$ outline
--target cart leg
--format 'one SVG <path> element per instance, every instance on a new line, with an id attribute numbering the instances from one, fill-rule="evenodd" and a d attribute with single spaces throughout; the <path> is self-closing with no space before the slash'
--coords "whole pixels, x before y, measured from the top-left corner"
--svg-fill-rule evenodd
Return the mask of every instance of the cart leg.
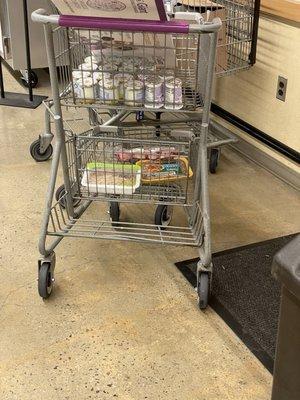
<path id="1" fill-rule="evenodd" d="M 51 213 L 52 202 L 54 195 L 55 186 L 58 169 L 59 165 L 61 150 L 61 141 L 57 141 L 54 148 L 53 158 L 52 160 L 50 176 L 46 197 L 45 207 L 43 217 L 41 231 L 39 241 L 39 251 L 42 256 L 46 257 L 50 255 L 54 247 L 47 249 L 46 244 L 47 230 Z"/>
<path id="2" fill-rule="evenodd" d="M 60 156 L 61 162 L 65 188 L 66 192 L 66 208 L 69 216 L 74 218 L 74 209 L 71 188 L 71 184 L 69 175 L 67 155 L 65 139 L 65 133 L 63 125 L 62 116 L 62 112 L 60 100 L 59 85 L 56 65 L 55 60 L 55 54 L 53 37 L 53 33 L 50 24 L 44 24 L 44 28 L 46 44 L 47 55 L 49 62 L 49 69 L 52 91 L 53 100 L 54 116 L 55 131 L 57 139 L 58 148 L 60 149 Z M 57 171 L 53 179 L 55 184 L 55 182 Z M 52 195 L 53 198 L 53 192 Z"/>
<path id="3" fill-rule="evenodd" d="M 210 215 L 209 195 L 208 186 L 208 173 L 207 150 L 207 141 L 209 126 L 211 101 L 212 97 L 212 85 L 214 72 L 215 54 L 217 42 L 217 33 L 211 35 L 211 44 L 209 53 L 207 74 L 206 78 L 207 82 L 205 90 L 205 97 L 202 117 L 201 132 L 199 144 L 196 181 L 195 188 L 195 202 L 200 201 L 203 224 L 203 242 L 199 250 L 200 260 L 197 266 L 197 289 L 200 309 L 204 309 L 207 307 L 210 289 L 210 285 L 212 274 L 211 238 Z"/>
<path id="4" fill-rule="evenodd" d="M 200 200 L 201 211 L 203 220 L 203 241 L 199 251 L 200 259 L 197 266 L 197 282 L 198 304 L 200 309 L 204 309 L 207 307 L 210 293 L 212 274 L 211 239 L 210 210 L 208 184 L 208 170 L 207 155 L 206 138 L 208 131 L 208 125 L 204 124 L 201 129 L 200 158 L 200 184 L 198 187 L 198 197 Z"/>
<path id="5" fill-rule="evenodd" d="M 44 24 L 47 54 L 49 62 L 49 68 L 52 90 L 54 114 L 54 121 L 56 140 L 51 169 L 50 178 L 46 198 L 45 208 L 43 216 L 40 238 L 39 239 L 39 248 L 40 254 L 44 257 L 50 256 L 57 244 L 61 241 L 62 237 L 59 237 L 53 241 L 50 247 L 46 247 L 47 230 L 51 214 L 51 210 L 59 164 L 61 162 L 66 193 L 66 209 L 69 217 L 74 217 L 74 209 L 68 168 L 66 147 L 65 138 L 65 133 L 62 120 L 62 112 L 60 102 L 58 80 L 56 67 L 52 28 L 49 24 Z M 46 118 L 46 122 L 48 125 L 48 115 Z"/>

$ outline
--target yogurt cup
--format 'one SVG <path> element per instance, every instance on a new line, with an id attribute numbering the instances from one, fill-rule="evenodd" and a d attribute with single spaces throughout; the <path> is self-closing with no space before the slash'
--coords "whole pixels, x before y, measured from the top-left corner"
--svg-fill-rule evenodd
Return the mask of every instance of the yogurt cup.
<path id="1" fill-rule="evenodd" d="M 114 81 L 113 79 L 106 79 L 99 81 L 98 85 L 99 87 L 99 100 L 106 104 L 114 104 L 118 102 L 119 98 L 119 90 L 118 86 Z"/>
<path id="2" fill-rule="evenodd" d="M 119 91 L 119 100 L 123 100 L 125 96 L 125 87 L 128 82 L 134 80 L 134 76 L 131 74 L 127 73 L 123 72 L 125 73 L 119 73 L 114 75 L 113 78 L 115 82 L 118 87 Z"/>
<path id="3" fill-rule="evenodd" d="M 97 91 L 96 85 L 97 85 L 91 77 L 87 77 L 76 81 L 77 88 L 76 89 L 77 97 L 81 99 L 86 103 L 92 103 L 95 101 L 96 95 L 96 89 Z"/>
<path id="4" fill-rule="evenodd" d="M 124 98 L 124 102 L 126 105 L 135 106 L 139 106 L 143 105 L 144 101 L 144 83 L 138 80 L 128 80 L 124 85 L 124 94 L 125 94 Z"/>
<path id="5" fill-rule="evenodd" d="M 163 81 L 160 77 L 156 77 L 156 78 L 148 80 L 145 83 L 145 107 L 148 108 L 160 108 L 163 106 L 164 98 L 164 88 Z"/>
<path id="6" fill-rule="evenodd" d="M 182 81 L 178 78 L 176 78 L 172 77 L 174 78 L 169 78 L 165 83 L 165 108 L 168 109 L 180 109 L 183 107 L 182 94 Z"/>

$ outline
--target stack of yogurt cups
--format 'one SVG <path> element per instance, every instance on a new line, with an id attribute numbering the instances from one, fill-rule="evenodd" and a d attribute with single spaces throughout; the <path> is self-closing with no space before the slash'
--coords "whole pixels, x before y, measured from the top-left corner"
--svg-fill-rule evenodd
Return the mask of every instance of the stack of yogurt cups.
<path id="1" fill-rule="evenodd" d="M 84 63 L 79 65 L 77 69 L 72 72 L 74 95 L 78 98 L 87 103 L 92 103 L 99 100 L 105 104 L 118 104 L 122 103 L 129 106 L 143 106 L 158 109 L 164 106 L 167 109 L 178 109 L 182 108 L 182 81 L 174 76 L 174 71 L 170 70 L 159 70 L 156 62 L 137 57 L 133 58 L 129 57 L 122 57 L 117 55 L 104 57 L 100 50 L 95 47 L 92 51 L 92 55 L 85 58 Z"/>

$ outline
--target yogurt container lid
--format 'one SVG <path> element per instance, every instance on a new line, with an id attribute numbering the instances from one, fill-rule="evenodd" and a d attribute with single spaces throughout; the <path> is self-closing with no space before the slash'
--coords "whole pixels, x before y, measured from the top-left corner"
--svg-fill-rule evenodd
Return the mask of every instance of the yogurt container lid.
<path id="1" fill-rule="evenodd" d="M 172 77 L 171 78 L 167 80 L 169 81 L 166 80 L 166 87 L 171 89 L 175 87 L 180 87 L 182 86 L 182 82 L 181 79 Z"/>
<path id="2" fill-rule="evenodd" d="M 157 76 L 153 77 L 151 77 L 146 80 L 148 81 L 145 81 L 145 86 L 150 88 L 157 85 L 161 85 L 163 83 L 163 79 L 161 77 Z"/>
<path id="3" fill-rule="evenodd" d="M 101 72 L 99 71 L 95 71 L 97 72 L 94 72 L 92 76 L 94 80 L 94 81 L 98 81 L 102 80 L 103 76 Z"/>
<path id="4" fill-rule="evenodd" d="M 125 87 L 128 89 L 135 90 L 139 90 L 143 89 L 144 85 L 143 82 L 142 82 L 138 80 L 129 80 L 125 83 Z"/>
<path id="5" fill-rule="evenodd" d="M 105 79 L 107 80 L 102 80 L 100 83 L 100 88 L 111 89 L 117 88 L 118 85 L 111 79 Z"/>
<path id="6" fill-rule="evenodd" d="M 90 64 L 91 63 L 96 60 L 95 56 L 91 55 L 89 56 L 87 56 L 84 61 L 84 63 Z"/>
<path id="7" fill-rule="evenodd" d="M 74 70 L 73 72 L 72 70 L 72 75 L 73 79 L 77 80 L 78 79 L 86 78 L 91 76 L 91 73 L 87 71 L 79 70 Z"/>
<path id="8" fill-rule="evenodd" d="M 84 63 L 78 66 L 79 71 L 80 70 L 98 70 L 98 65 L 93 63 Z"/>
<path id="9" fill-rule="evenodd" d="M 92 87 L 94 84 L 94 80 L 90 77 L 88 77 L 84 79 L 83 82 L 83 86 L 88 87 Z"/>
<path id="10" fill-rule="evenodd" d="M 120 82 L 124 82 L 129 80 L 133 80 L 134 78 L 132 74 L 124 72 L 124 73 L 121 72 L 116 74 L 115 73 L 114 78 Z"/>
<path id="11" fill-rule="evenodd" d="M 90 47 L 92 51 L 99 50 L 101 50 L 102 46 L 101 48 L 101 43 L 99 42 L 94 42 L 96 43 L 92 43 Z"/>

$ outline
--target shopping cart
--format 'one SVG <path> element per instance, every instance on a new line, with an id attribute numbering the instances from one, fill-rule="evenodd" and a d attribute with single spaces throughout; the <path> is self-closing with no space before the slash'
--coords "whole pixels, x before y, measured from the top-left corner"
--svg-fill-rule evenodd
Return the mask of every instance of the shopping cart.
<path id="1" fill-rule="evenodd" d="M 220 53 L 215 64 L 217 43 L 222 27 L 220 18 L 205 18 L 185 7 L 176 5 L 170 12 L 170 20 L 166 22 L 145 22 L 55 15 L 47 15 L 42 9 L 33 13 L 32 19 L 44 25 L 53 99 L 45 102 L 46 130 L 38 142 L 38 150 L 42 159 L 51 143 L 54 131 L 56 138 L 39 246 L 41 257 L 38 263 L 38 287 L 40 296 L 46 299 L 51 295 L 54 279 L 55 257 L 54 249 L 64 237 L 77 237 L 194 246 L 199 249 L 200 260 L 197 267 L 197 290 L 200 309 L 207 306 L 212 273 L 207 154 L 214 148 L 235 141 L 233 137 L 210 136 L 209 132 L 212 83 L 215 70 L 220 68 Z M 155 208 L 154 217 L 145 215 L 145 220 L 139 221 L 127 214 L 137 206 Z M 241 41 L 248 42 L 247 36 L 238 36 L 233 43 L 225 43 L 227 47 L 238 49 Z M 109 203 L 109 218 L 98 218 L 103 203 Z M 64 184 L 55 191 L 60 160 Z M 222 60 L 221 67 L 228 70 L 230 66 Z M 241 69 L 250 64 L 239 61 Z"/>

